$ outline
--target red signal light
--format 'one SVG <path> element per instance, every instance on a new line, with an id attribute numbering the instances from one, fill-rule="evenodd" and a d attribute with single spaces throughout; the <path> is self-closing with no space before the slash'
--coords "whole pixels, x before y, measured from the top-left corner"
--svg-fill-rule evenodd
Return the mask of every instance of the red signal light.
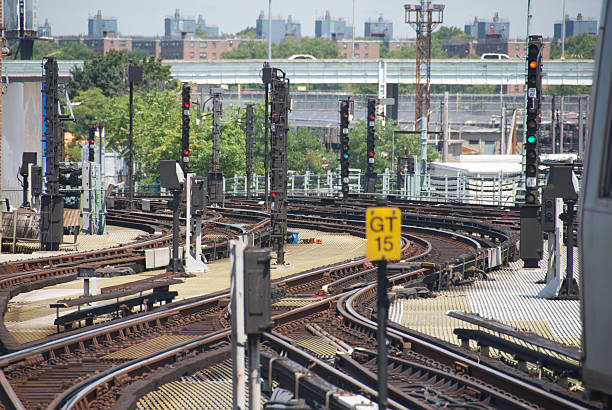
<path id="1" fill-rule="evenodd" d="M 274 119 L 276 118 L 276 113 L 272 112 L 274 113 L 271 113 L 271 118 Z"/>
<path id="2" fill-rule="evenodd" d="M 275 198 L 275 192 L 271 192 L 271 197 L 274 198 Z"/>
<path id="3" fill-rule="evenodd" d="M 91 138 L 90 140 L 89 138 L 89 144 L 93 145 L 95 143 L 95 139 Z"/>
<path id="4" fill-rule="evenodd" d="M 373 157 L 374 156 L 374 152 L 371 151 L 367 154 L 371 157 Z"/>
<path id="5" fill-rule="evenodd" d="M 375 116 L 376 115 L 372 114 L 369 116 L 370 120 L 375 120 Z"/>
<path id="6" fill-rule="evenodd" d="M 185 102 L 184 104 L 184 108 L 188 109 L 190 108 L 190 104 L 189 102 Z"/>
<path id="7" fill-rule="evenodd" d="M 188 156 L 190 152 L 188 149 L 184 149 L 186 150 L 183 150 L 183 154 L 184 156 Z"/>
<path id="8" fill-rule="evenodd" d="M 537 61 L 533 60 L 529 62 L 529 66 L 531 69 L 535 69 L 537 66 Z"/>

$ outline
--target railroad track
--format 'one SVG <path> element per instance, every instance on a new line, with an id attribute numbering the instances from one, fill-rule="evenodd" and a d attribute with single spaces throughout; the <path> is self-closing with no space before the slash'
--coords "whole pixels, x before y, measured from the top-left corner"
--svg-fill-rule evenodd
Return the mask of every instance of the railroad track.
<path id="1" fill-rule="evenodd" d="M 123 350 L 131 344 L 144 339 L 150 339 L 153 333 L 157 336 L 170 333 L 174 336 L 183 336 L 187 337 L 212 331 L 227 325 L 219 315 L 227 302 L 227 296 L 221 296 L 193 305 L 185 304 L 172 309 L 163 309 L 148 316 L 127 320 L 125 325 L 117 324 L 76 334 L 72 337 L 61 338 L 39 347 L 35 347 L 5 357 L 2 366 L 17 391 L 24 395 L 27 401 L 46 402 L 60 391 L 64 391 L 67 378 L 62 376 L 64 368 L 73 364 L 92 363 L 92 369 L 83 367 L 84 373 L 79 373 L 71 379 L 78 381 L 91 371 L 97 371 L 100 357 L 92 357 L 87 355 L 98 355 L 104 353 L 107 361 L 119 360 L 110 350 Z M 278 282 L 275 286 L 286 295 L 311 294 L 327 283 L 331 284 L 338 279 L 344 287 L 372 280 L 375 270 L 368 261 L 363 260 L 311 272 Z M 43 385 L 52 384 L 55 378 L 62 378 L 62 385 L 55 389 L 45 389 L 49 392 L 46 401 L 41 397 L 39 388 L 31 388 L 44 379 Z M 36 391 L 37 397 L 29 397 L 27 389 L 22 392 L 18 388 L 22 385 L 27 385 L 29 389 Z M 333 229 L 346 229 L 345 222 Z M 410 248 L 411 242 L 404 239 L 405 248 Z M 51 371 L 50 367 L 59 369 L 57 375 Z M 329 290 L 334 292 L 333 285 Z M 114 340 L 119 344 L 113 345 Z M 359 229 L 363 230 L 363 223 Z"/>
<path id="2" fill-rule="evenodd" d="M 57 378 L 75 364 L 91 363 L 90 371 L 76 375 L 62 386 L 44 399 L 54 407 L 78 408 L 84 405 L 106 407 L 114 403 L 118 392 L 130 391 L 130 386 L 139 386 L 138 394 L 142 394 L 157 374 L 167 374 L 173 370 L 192 365 L 194 361 L 210 365 L 227 358 L 228 339 L 227 318 L 223 312 L 228 300 L 226 294 L 217 294 L 203 300 L 174 304 L 165 309 L 105 327 L 101 327 L 33 348 L 38 350 L 18 352 L 0 357 L 0 366 L 14 388 L 13 393 L 5 389 L 3 401 L 38 400 L 42 397 L 29 397 L 26 390 L 20 390 L 22 385 L 32 386 L 31 381 L 40 381 L 45 387 L 55 383 L 48 366 L 58 369 Z M 361 378 L 375 362 L 371 352 L 372 333 L 348 315 L 340 314 L 336 303 L 345 290 L 372 282 L 377 271 L 367 260 L 360 260 L 313 271 L 276 282 L 273 294 L 290 302 L 275 305 L 275 331 L 286 336 L 307 332 L 306 325 L 318 323 L 323 330 L 344 343 L 359 345 L 351 365 L 359 365 Z M 484 248 L 494 245 L 502 249 L 504 261 L 514 259 L 514 235 L 506 229 L 490 228 L 487 224 L 461 218 L 436 218 L 429 215 L 407 215 L 404 219 L 404 258 L 412 261 L 411 270 L 391 280 L 391 285 L 413 281 L 428 283 L 432 288 L 451 285 L 453 277 L 465 278 L 473 270 L 487 269 L 487 256 Z M 329 207 L 312 214 L 312 209 L 290 213 L 290 225 L 363 234 L 363 214 L 357 219 L 347 211 L 342 218 L 335 214 L 336 223 L 329 222 Z M 487 406 L 516 398 L 503 389 L 495 396 L 497 387 L 484 383 L 478 390 L 476 381 L 462 380 L 462 386 L 441 391 L 437 400 L 460 399 Z M 404 398 L 392 398 L 394 404 L 401 408 L 403 399 L 414 408 L 417 401 L 426 407 L 431 405 L 416 397 L 424 391 L 431 391 L 441 385 L 456 385 L 437 373 L 457 373 L 453 377 L 464 378 L 454 363 L 442 362 L 432 367 L 429 379 L 439 378 L 433 385 L 417 387 Z M 126 358 L 129 347 L 147 340 L 159 339 L 159 335 L 178 336 L 172 347 L 154 346 L 155 353 L 144 359 Z M 367 377 L 361 382 L 357 377 L 347 375 L 337 386 L 350 386 L 375 398 L 375 386 L 367 387 Z M 254 223 L 261 211 L 256 212 L 219 209 L 218 213 L 224 218 L 242 219 L 245 224 Z M 374 315 L 371 284 L 360 303 L 366 317 Z M 397 351 L 417 352 L 425 364 L 432 359 L 414 349 L 418 342 L 404 340 Z M 331 297 L 313 302 L 312 294 L 326 284 Z M 389 381 L 398 380 L 399 391 L 408 374 L 417 372 L 414 366 L 409 370 L 402 370 L 396 378 L 393 374 Z M 454 231 L 446 231 L 443 238 L 435 235 L 435 229 L 452 226 Z M 122 393 L 118 396 L 121 404 L 139 397 Z M 393 362 L 395 370 L 409 365 L 415 358 L 410 356 L 407 363 Z M 104 370 L 97 367 L 101 362 L 113 364 Z M 537 406 L 537 399 L 525 402 L 527 407 Z M 180 336 L 192 339 L 177 343 Z M 267 338 L 267 343 L 272 352 L 272 342 Z M 101 361 L 100 353 L 107 357 Z M 47 375 L 51 380 L 42 381 Z M 571 405 L 578 403 L 568 399 Z"/>

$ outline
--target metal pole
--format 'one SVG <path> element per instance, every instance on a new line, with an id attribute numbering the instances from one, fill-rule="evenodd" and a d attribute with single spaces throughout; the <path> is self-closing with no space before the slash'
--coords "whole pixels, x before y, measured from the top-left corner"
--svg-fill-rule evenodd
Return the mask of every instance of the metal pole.
<path id="1" fill-rule="evenodd" d="M 179 212 L 180 198 L 181 190 L 173 190 L 173 201 L 174 205 L 173 212 L 173 232 L 172 255 L 172 269 L 173 275 L 180 271 L 178 263 L 179 259 L 178 255 L 179 251 L 178 249 L 179 241 Z"/>
<path id="2" fill-rule="evenodd" d="M 351 58 L 354 59 L 355 52 L 354 54 L 355 34 L 356 27 L 355 20 L 355 0 L 353 0 L 352 5 L 352 26 L 353 24 L 352 31 L 352 37 L 351 54 Z"/>
<path id="3" fill-rule="evenodd" d="M 579 96 L 578 103 L 578 158 L 582 159 L 583 155 L 584 143 L 584 129 L 583 114 L 584 107 L 583 98 Z"/>
<path id="4" fill-rule="evenodd" d="M 133 148 L 133 82 L 130 78 L 129 85 L 129 131 L 128 148 L 129 152 L 128 163 L 129 205 L 130 209 L 133 209 Z"/>
<path id="5" fill-rule="evenodd" d="M 382 260 L 378 262 L 378 276 L 377 299 L 377 316 L 378 326 L 377 333 L 378 355 L 378 407 L 381 409 L 387 409 L 387 346 L 386 333 L 387 321 L 389 302 L 387 296 L 387 288 L 388 284 L 387 275 L 387 260 Z"/>
<path id="6" fill-rule="evenodd" d="M 562 34 L 561 43 L 561 49 L 562 47 L 561 54 L 561 60 L 564 60 L 565 58 L 564 52 L 565 46 L 564 47 L 565 41 L 565 27 L 566 23 L 565 18 L 565 0 L 563 0 L 562 5 L 562 15 L 563 13 L 562 22 L 562 31 L 561 36 Z"/>
<path id="7" fill-rule="evenodd" d="M 506 108 L 505 104 L 502 104 L 501 110 L 500 127 L 500 153 L 502 156 L 505 152 L 506 127 Z"/>
<path id="8" fill-rule="evenodd" d="M 444 117 L 443 126 L 443 162 L 448 162 L 448 151 L 449 145 L 450 129 L 449 124 L 450 124 L 448 115 L 449 93 L 445 91 L 444 96 L 444 108 L 443 115 L 444 113 L 443 119 Z"/>
<path id="9" fill-rule="evenodd" d="M 552 153 L 555 154 L 556 152 L 556 114 L 555 116 L 556 110 L 555 104 L 556 102 L 556 98 L 553 94 L 551 104 L 551 137 Z"/>
<path id="10" fill-rule="evenodd" d="M 559 153 L 564 153 L 564 98 L 562 95 L 561 99 L 559 117 L 560 126 L 559 135 Z"/>
<path id="11" fill-rule="evenodd" d="M 261 393 L 260 370 L 260 340 L 261 336 L 258 334 L 248 334 L 249 380 L 248 379 L 249 386 L 249 410 L 259 410 L 261 403 Z"/>
<path id="12" fill-rule="evenodd" d="M 272 27 L 271 16 L 271 0 L 269 0 L 269 4 L 268 23 L 268 60 L 269 62 L 272 58 L 271 43 L 271 31 Z"/>
<path id="13" fill-rule="evenodd" d="M 269 136 L 269 97 L 269 88 L 268 83 L 264 83 L 265 89 L 265 127 L 264 140 L 265 138 L 264 147 L 265 145 L 264 154 L 264 165 L 265 171 L 264 178 L 265 188 L 264 192 L 265 208 L 268 209 L 269 207 L 269 200 L 268 196 L 269 184 L 269 148 L 268 144 Z"/>
<path id="14" fill-rule="evenodd" d="M 245 319 L 244 292 L 244 255 L 245 243 L 241 240 L 230 240 L 230 247 L 231 271 L 231 282 L 230 286 L 231 292 L 231 311 L 232 333 L 231 341 L 232 345 L 232 376 L 233 381 L 232 385 L 233 393 L 233 409 L 246 409 L 245 372 L 245 345 L 247 340 L 244 323 Z"/>

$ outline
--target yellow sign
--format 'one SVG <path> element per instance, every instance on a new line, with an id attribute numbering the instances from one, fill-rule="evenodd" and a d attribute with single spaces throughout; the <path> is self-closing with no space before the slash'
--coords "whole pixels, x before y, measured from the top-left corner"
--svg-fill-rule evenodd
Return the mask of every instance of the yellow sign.
<path id="1" fill-rule="evenodd" d="M 395 207 L 371 207 L 366 210 L 366 234 L 367 242 L 366 257 L 372 260 L 399 260 L 401 257 L 401 212 L 399 208 Z"/>

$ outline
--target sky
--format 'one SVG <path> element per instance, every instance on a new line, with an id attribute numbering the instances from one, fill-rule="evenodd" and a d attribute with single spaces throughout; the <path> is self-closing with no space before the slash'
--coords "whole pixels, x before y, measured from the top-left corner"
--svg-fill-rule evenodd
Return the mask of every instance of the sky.
<path id="1" fill-rule="evenodd" d="M 38 6 L 38 21 L 41 25 L 47 18 L 51 26 L 53 35 L 70 35 L 87 34 L 87 19 L 101 9 L 103 16 L 117 17 L 119 33 L 126 36 L 133 35 L 155 36 L 164 34 L 164 18 L 173 14 L 176 8 L 180 9 L 181 15 L 194 16 L 202 15 L 208 24 L 219 26 L 220 33 L 235 33 L 249 26 L 254 26 L 261 9 L 267 14 L 268 0 L 175 0 L 171 2 L 162 0 L 33 0 Z M 374 19 L 381 15 L 386 19 L 393 21 L 394 38 L 415 38 L 414 30 L 404 22 L 404 5 L 411 1 L 381 0 L 299 0 L 272 0 L 272 15 L 286 17 L 290 15 L 302 24 L 302 36 L 314 36 L 314 20 L 329 10 L 332 17 L 340 17 L 352 23 L 353 3 L 355 8 L 356 36 L 363 36 L 363 23 L 369 19 Z M 495 12 L 499 12 L 499 18 L 510 20 L 510 38 L 524 38 L 526 34 L 526 22 L 527 0 L 433 0 L 434 3 L 445 5 L 443 25 L 463 28 L 465 24 L 472 22 L 474 18 L 491 19 Z M 561 21 L 563 0 L 532 0 L 532 33 L 552 38 L 554 22 Z M 580 12 L 586 17 L 593 17 L 599 20 L 602 0 L 565 0 L 565 14 L 574 17 Z"/>

